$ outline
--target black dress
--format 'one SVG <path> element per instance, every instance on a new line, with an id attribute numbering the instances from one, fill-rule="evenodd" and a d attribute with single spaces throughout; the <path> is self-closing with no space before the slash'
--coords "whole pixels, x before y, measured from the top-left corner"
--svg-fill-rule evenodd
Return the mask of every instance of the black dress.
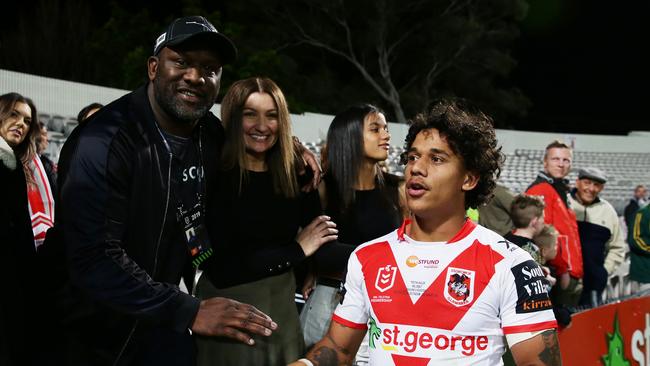
<path id="1" fill-rule="evenodd" d="M 3 280 L 3 295 L 0 301 L 0 365 L 33 365 L 43 361 L 46 354 L 47 341 L 42 334 L 51 331 L 44 324 L 40 324 L 39 319 L 43 319 L 49 299 L 41 297 L 39 280 L 41 276 L 38 265 L 30 216 L 28 208 L 27 185 L 20 160 L 16 159 L 16 166 L 13 170 L 8 167 L 7 160 L 14 153 L 6 146 L 0 146 L 2 157 L 0 161 L 0 193 L 2 197 L 0 203 L 0 276 Z"/>

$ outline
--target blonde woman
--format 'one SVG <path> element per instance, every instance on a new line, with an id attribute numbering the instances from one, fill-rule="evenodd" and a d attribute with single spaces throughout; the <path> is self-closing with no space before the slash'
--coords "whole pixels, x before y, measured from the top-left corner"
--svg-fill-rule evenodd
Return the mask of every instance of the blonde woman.
<path id="1" fill-rule="evenodd" d="M 322 244 L 337 238 L 335 226 L 326 216 L 320 216 L 321 210 L 317 191 L 303 193 L 296 171 L 296 159 L 287 104 L 282 91 L 271 79 L 257 77 L 239 81 L 233 84 L 225 96 L 221 106 L 221 112 L 225 130 L 225 141 L 216 189 L 208 193 L 208 228 L 215 255 L 203 265 L 204 273 L 197 285 L 197 296 L 204 298 L 217 296 L 230 298 L 250 304 L 269 315 L 279 326 L 270 337 L 254 337 L 253 347 L 233 342 L 224 338 L 198 337 L 198 365 L 283 365 L 303 354 L 304 345 L 294 298 L 296 288 L 293 267 L 315 252 Z"/>

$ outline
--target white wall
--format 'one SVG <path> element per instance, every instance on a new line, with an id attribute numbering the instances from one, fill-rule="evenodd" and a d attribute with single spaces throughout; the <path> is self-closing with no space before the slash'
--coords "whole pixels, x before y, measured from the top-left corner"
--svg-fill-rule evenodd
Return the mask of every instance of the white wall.
<path id="1" fill-rule="evenodd" d="M 39 111 L 51 114 L 57 114 L 68 117 L 75 117 L 80 109 L 93 102 L 108 103 L 129 92 L 128 91 L 31 75 L 0 69 L 0 94 L 13 91 L 20 93 L 33 99 Z M 573 145 L 577 151 L 627 152 L 650 152 L 650 131 L 632 131 L 629 136 L 620 136 L 532 132 L 508 130 L 497 130 L 497 137 L 505 153 L 512 153 L 517 148 L 532 149 L 543 149 L 551 140 L 559 139 Z M 326 140 L 328 127 L 334 116 L 314 113 L 305 113 L 300 115 L 292 114 L 293 133 L 303 141 L 311 141 Z M 402 146 L 409 126 L 394 123 L 389 123 L 393 146 Z M 219 116 L 219 106 L 215 105 L 212 111 Z"/>
<path id="2" fill-rule="evenodd" d="M 127 93 L 127 90 L 123 90 L 67 81 L 37 76 L 5 70 L 0 70 L 0 94 L 11 92 L 16 92 L 32 99 L 38 111 L 52 115 L 56 114 L 66 117 L 76 117 L 79 111 L 87 105 L 96 102 L 107 104 Z"/>

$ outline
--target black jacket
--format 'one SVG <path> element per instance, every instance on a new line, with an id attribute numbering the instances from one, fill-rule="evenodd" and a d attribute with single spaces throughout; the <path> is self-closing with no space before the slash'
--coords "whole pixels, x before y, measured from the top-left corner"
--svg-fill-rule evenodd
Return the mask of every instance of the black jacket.
<path id="1" fill-rule="evenodd" d="M 638 210 L 641 208 L 639 204 L 637 199 L 633 198 L 629 202 L 624 209 L 624 218 L 628 232 L 628 236 L 632 231 L 634 223 L 634 219 Z"/>
<path id="2" fill-rule="evenodd" d="M 66 142 L 64 160 L 61 166 L 60 214 L 65 236 L 70 283 L 66 290 L 65 306 L 68 310 L 67 329 L 71 344 L 81 354 L 74 354 L 69 364 L 177 364 L 191 360 L 191 341 L 187 332 L 199 308 L 199 300 L 180 291 L 178 285 L 183 275 L 192 274 L 188 251 L 175 216 L 176 209 L 171 178 L 178 162 L 172 158 L 164 144 L 147 97 L 145 86 L 106 106 Z M 191 139 L 198 145 L 200 137 L 207 185 L 213 176 L 218 149 L 223 139 L 223 128 L 215 116 L 209 113 L 197 124 Z"/>
<path id="3" fill-rule="evenodd" d="M 21 163 L 14 155 L 11 149 L 0 136 L 0 190 L 2 197 L 0 204 L 0 275 L 3 280 L 3 295 L 0 304 L 0 365 L 30 365 L 34 362 L 31 343 L 34 330 L 36 323 L 32 321 L 32 317 L 38 307 L 35 306 L 37 286 L 36 262 L 36 252 L 34 244 L 34 239 L 28 207 L 26 182 Z M 32 348 L 38 352 L 38 346 Z"/>

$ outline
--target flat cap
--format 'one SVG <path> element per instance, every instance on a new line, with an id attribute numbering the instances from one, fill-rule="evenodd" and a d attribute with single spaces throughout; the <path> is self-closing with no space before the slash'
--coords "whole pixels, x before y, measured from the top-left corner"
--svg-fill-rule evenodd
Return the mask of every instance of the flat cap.
<path id="1" fill-rule="evenodd" d="M 579 169 L 578 174 L 578 179 L 589 179 L 593 181 L 598 182 L 603 184 L 606 183 L 607 179 L 603 171 L 597 168 L 593 167 L 587 167 L 585 168 Z"/>

